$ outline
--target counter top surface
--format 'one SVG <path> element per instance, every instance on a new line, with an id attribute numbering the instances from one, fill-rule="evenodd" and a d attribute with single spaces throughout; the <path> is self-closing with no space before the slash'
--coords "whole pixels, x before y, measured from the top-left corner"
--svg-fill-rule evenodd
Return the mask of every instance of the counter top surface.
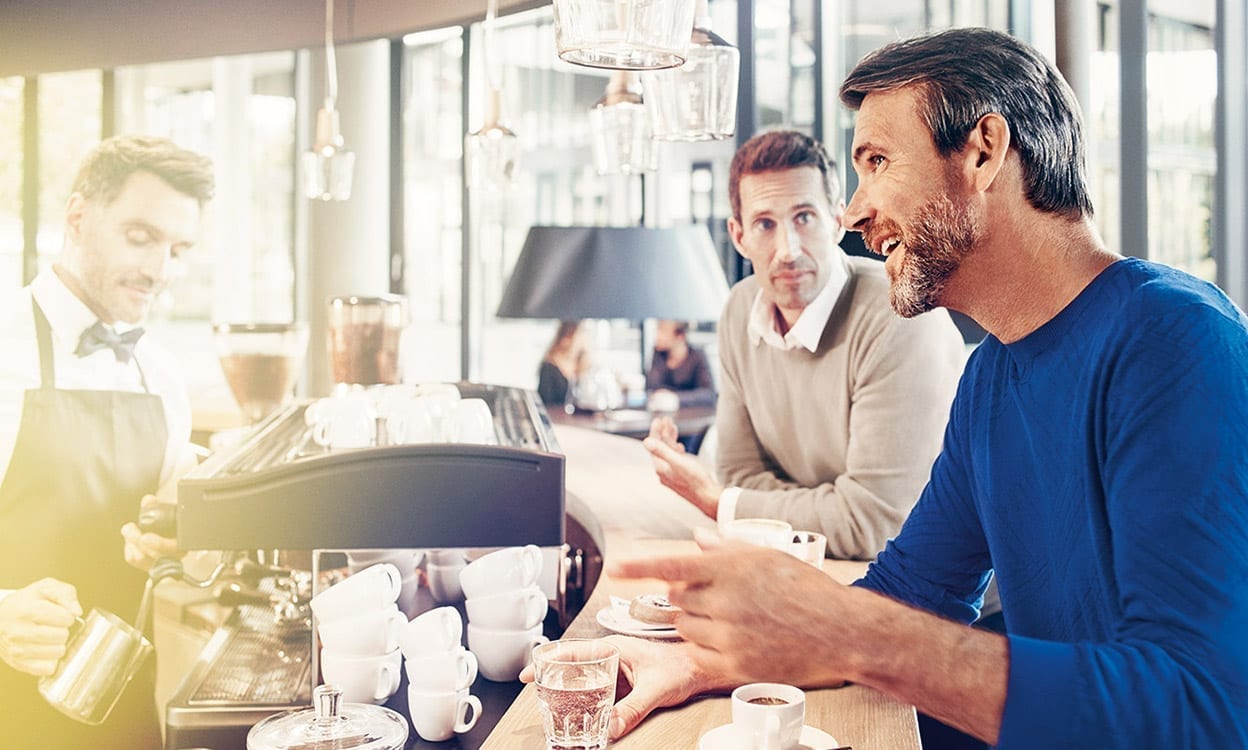
<path id="1" fill-rule="evenodd" d="M 691 532 L 695 526 L 714 527 L 713 522 L 657 481 L 647 453 L 639 442 L 585 429 L 560 425 L 555 431 L 567 457 L 565 485 L 569 496 L 569 513 L 591 512 L 602 536 L 603 555 L 606 559 L 696 551 Z M 807 691 L 807 724 L 822 729 L 856 750 L 917 750 L 920 746 L 915 709 L 864 686 Z M 654 713 L 634 731 L 611 746 L 623 750 L 652 750 L 656 748 L 694 748 L 703 733 L 730 721 L 730 702 L 727 696 L 709 696 Z M 481 747 L 487 750 L 544 747 L 535 689 L 527 685 Z M 596 637 L 610 635 L 596 620 L 598 610 L 608 605 L 611 594 L 627 598 L 656 589 L 655 581 L 614 581 L 604 574 L 580 615 L 568 626 L 564 637 Z M 866 563 L 826 560 L 823 569 L 832 577 L 846 584 L 865 572 Z"/>

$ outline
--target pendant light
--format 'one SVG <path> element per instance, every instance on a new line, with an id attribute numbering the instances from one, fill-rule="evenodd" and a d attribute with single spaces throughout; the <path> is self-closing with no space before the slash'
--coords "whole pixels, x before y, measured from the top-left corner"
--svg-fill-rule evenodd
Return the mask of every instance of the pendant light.
<path id="1" fill-rule="evenodd" d="M 697 8 L 686 62 L 678 68 L 642 72 L 641 76 L 654 139 L 668 141 L 691 141 L 730 139 L 735 132 L 740 60 L 739 50 L 711 31 L 708 0 L 697 0 Z"/>
<path id="2" fill-rule="evenodd" d="M 488 0 L 486 17 L 483 26 L 483 65 L 485 69 L 488 89 L 484 117 L 481 127 L 465 136 L 465 157 L 467 161 L 467 182 L 469 189 L 506 190 L 513 184 L 519 150 L 519 138 L 501 122 L 501 68 L 493 58 L 496 51 L 495 31 L 498 0 Z"/>
<path id="3" fill-rule="evenodd" d="M 333 35 L 333 0 L 326 0 L 325 58 L 326 62 L 326 93 L 323 105 L 317 113 L 315 139 L 312 150 L 303 154 L 304 188 L 306 197 L 327 201 L 343 201 L 349 199 L 351 193 L 354 161 L 354 153 L 345 149 L 344 140 L 339 129 L 339 115 L 336 109 L 337 89 L 337 74 Z"/>
<path id="4" fill-rule="evenodd" d="M 589 111 L 592 150 L 596 171 L 601 175 L 623 174 L 629 175 L 658 170 L 657 145 L 651 136 L 650 120 L 646 110 L 637 73 L 620 70 L 611 74 L 604 94 Z"/>
<path id="5" fill-rule="evenodd" d="M 566 62 L 592 67 L 633 70 L 645 70 L 675 67 L 684 63 L 694 14 L 694 0 L 553 0 L 554 20 L 558 56 Z"/>

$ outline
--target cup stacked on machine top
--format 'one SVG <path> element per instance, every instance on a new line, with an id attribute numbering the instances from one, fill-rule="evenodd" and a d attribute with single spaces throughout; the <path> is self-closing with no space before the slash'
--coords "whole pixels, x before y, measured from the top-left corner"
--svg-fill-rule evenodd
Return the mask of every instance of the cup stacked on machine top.
<path id="1" fill-rule="evenodd" d="M 542 633 L 548 602 L 537 581 L 543 562 L 541 550 L 535 544 L 522 547 L 508 547 L 487 554 L 466 565 L 460 575 L 460 583 L 466 598 L 465 607 L 468 618 L 468 646 L 478 659 L 481 675 L 487 679 L 498 682 L 514 681 L 530 660 L 532 648 L 548 641 Z"/>
<path id="2" fill-rule="evenodd" d="M 336 684 L 342 691 L 342 701 L 381 704 L 399 688 L 402 657 L 398 644 L 407 624 L 407 617 L 396 605 L 403 583 L 402 572 L 393 563 L 385 562 L 361 570 L 313 597 L 310 606 L 316 618 L 321 647 L 320 660 L 323 682 Z"/>
<path id="3" fill-rule="evenodd" d="M 405 669 L 408 680 L 408 704 L 413 726 L 421 737 L 428 741 L 443 741 L 455 734 L 469 731 L 475 724 L 481 712 L 481 704 L 478 698 L 470 694 L 470 689 L 478 674 L 478 661 L 473 653 L 462 646 L 463 622 L 459 613 L 454 607 L 444 606 L 422 613 L 406 624 L 400 638 L 400 648 L 405 658 Z"/>

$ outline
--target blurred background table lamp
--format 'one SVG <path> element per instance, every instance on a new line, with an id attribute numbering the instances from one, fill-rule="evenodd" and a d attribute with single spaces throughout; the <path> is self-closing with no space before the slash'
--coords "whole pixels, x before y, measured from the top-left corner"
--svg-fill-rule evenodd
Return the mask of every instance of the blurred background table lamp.
<path id="1" fill-rule="evenodd" d="M 728 294 L 727 280 L 707 228 L 700 223 L 666 228 L 539 226 L 531 227 L 503 294 L 497 315 L 504 318 L 579 319 L 625 319 L 638 322 L 642 334 L 640 345 L 643 371 L 648 352 L 644 334 L 644 319 L 657 318 L 691 321 L 717 321 Z"/>

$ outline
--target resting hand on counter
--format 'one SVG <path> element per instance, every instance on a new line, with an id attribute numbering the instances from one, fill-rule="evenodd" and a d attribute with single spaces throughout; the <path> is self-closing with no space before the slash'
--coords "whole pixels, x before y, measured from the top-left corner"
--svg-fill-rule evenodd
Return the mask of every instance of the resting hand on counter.
<path id="1" fill-rule="evenodd" d="M 127 563 L 136 568 L 148 572 L 157 559 L 164 557 L 181 558 L 184 553 L 178 549 L 176 540 L 154 533 L 141 531 L 136 522 L 128 522 L 121 529 L 121 534 L 124 540 L 124 557 Z M 140 502 L 140 511 L 156 504 L 171 502 L 156 495 L 145 495 Z"/>
<path id="2" fill-rule="evenodd" d="M 851 671 L 850 650 L 843 646 L 848 630 L 842 625 L 853 621 L 858 596 L 874 594 L 841 585 L 819 570 L 786 553 L 738 542 L 723 542 L 716 534 L 698 529 L 694 534 L 703 551 L 699 554 L 616 561 L 607 567 L 610 577 L 626 579 L 653 578 L 669 582 L 668 599 L 684 611 L 676 619 L 676 629 L 694 651 L 694 657 L 706 673 L 719 676 L 719 680 L 729 685 L 760 681 L 782 682 L 805 687 L 830 687 L 842 684 Z"/>
<path id="3" fill-rule="evenodd" d="M 660 643 L 623 636 L 611 636 L 604 639 L 620 649 L 619 676 L 609 730 L 609 738 L 614 741 L 631 731 L 656 709 L 681 705 L 697 695 L 714 692 L 727 692 L 734 684 L 707 671 L 697 659 L 697 649 L 685 643 Z M 534 670 L 530 664 L 521 672 L 520 679 L 527 683 L 534 680 Z"/>
<path id="4" fill-rule="evenodd" d="M 683 497 L 712 519 L 717 517 L 720 496 L 724 490 L 697 457 L 686 452 L 684 446 L 678 442 L 679 433 L 676 424 L 669 417 L 660 417 L 653 420 L 649 434 L 643 441 L 643 445 L 651 455 L 654 467 L 661 483 Z"/>
<path id="5" fill-rule="evenodd" d="M 0 601 L 0 659 L 15 670 L 37 676 L 50 675 L 65 652 L 70 627 L 83 612 L 73 585 L 51 578 L 45 578 L 18 590 L 7 593 Z"/>

